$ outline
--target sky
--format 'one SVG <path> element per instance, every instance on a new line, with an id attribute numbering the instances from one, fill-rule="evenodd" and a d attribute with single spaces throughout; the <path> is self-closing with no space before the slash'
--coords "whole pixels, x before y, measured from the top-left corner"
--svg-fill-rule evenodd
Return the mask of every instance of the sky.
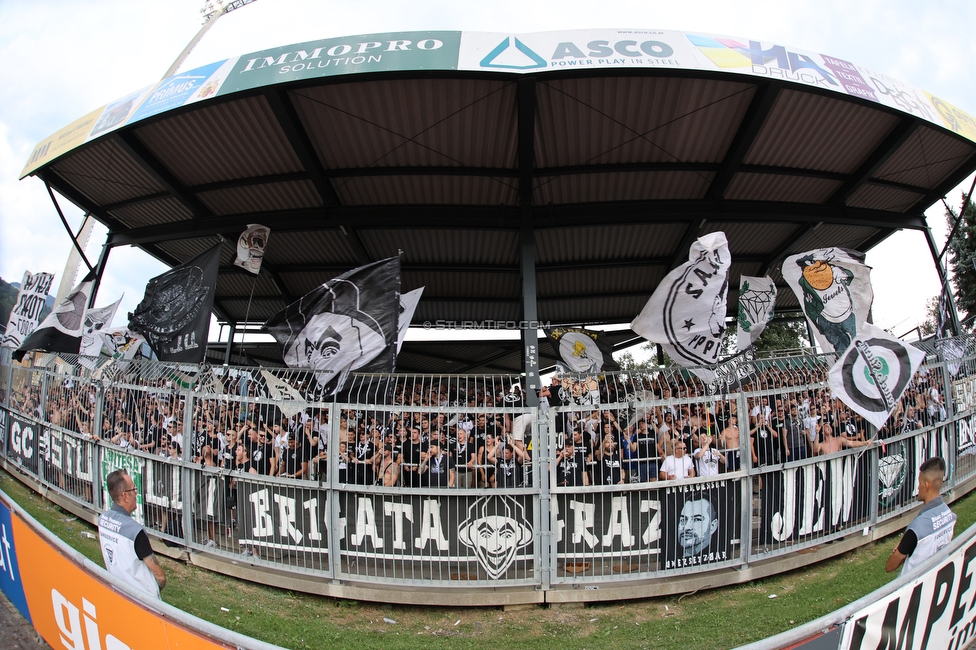
<path id="1" fill-rule="evenodd" d="M 495 0 L 491 2 L 359 0 L 352 2 L 317 0 L 258 0 L 221 18 L 206 34 L 182 66 L 182 70 L 272 46 L 346 35 L 433 29 L 521 33 L 592 28 L 673 29 L 743 37 L 824 53 L 904 81 L 976 115 L 976 42 L 971 33 L 976 21 L 976 3 L 971 0 L 932 0 L 923 3 L 898 0 L 793 0 L 789 2 L 661 2 L 620 0 L 613 2 Z M 17 177 L 37 142 L 94 109 L 159 80 L 200 28 L 202 0 L 0 0 L 0 84 L 4 98 L 0 103 L 0 278 L 19 282 L 25 270 L 54 272 L 57 287 L 72 243 L 41 180 Z M 926 300 L 939 292 L 938 277 L 922 233 L 901 231 L 868 253 L 867 261 L 874 269 L 874 322 L 900 336 L 924 321 Z M 137 249 L 122 247 L 112 250 L 96 304 L 101 307 L 125 295 L 114 324 L 119 327 L 142 298 L 147 280 L 168 268 Z M 947 234 L 941 202 L 926 213 L 940 249 Z M 98 225 L 85 252 L 94 265 L 101 251 L 107 231 Z M 72 230 L 80 228 L 82 212 L 61 196 L 58 201 Z M 957 209 L 972 177 L 947 195 L 947 202 Z"/>

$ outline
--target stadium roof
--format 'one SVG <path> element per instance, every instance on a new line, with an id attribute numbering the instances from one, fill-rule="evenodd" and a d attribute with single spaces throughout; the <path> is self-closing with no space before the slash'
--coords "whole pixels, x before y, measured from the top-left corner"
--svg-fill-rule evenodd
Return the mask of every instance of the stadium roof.
<path id="1" fill-rule="evenodd" d="M 672 31 L 590 30 L 519 35 L 444 31 L 357 36 L 290 45 L 236 57 L 176 75 L 94 111 L 38 144 L 22 175 L 35 175 L 110 228 L 108 247 L 131 244 L 174 266 L 226 238 L 214 310 L 223 322 L 263 321 L 319 284 L 352 267 L 402 252 L 402 291 L 427 287 L 413 322 L 520 321 L 534 290 L 538 320 L 556 325 L 630 322 L 667 272 L 686 258 L 690 242 L 711 231 L 725 231 L 733 258 L 728 305 L 734 309 L 739 275 L 770 275 L 785 289 L 777 267 L 788 254 L 827 245 L 868 250 L 899 229 L 926 229 L 923 211 L 976 169 L 976 119 L 936 97 L 839 59 L 772 43 Z M 237 236 L 250 223 L 263 223 L 273 231 L 259 277 L 232 266 Z M 449 354 L 473 371 L 485 351 L 474 346 Z M 453 370 L 435 356 L 418 354 L 413 370 Z M 798 308 L 793 292 L 781 290 L 776 303 L 779 311 Z"/>

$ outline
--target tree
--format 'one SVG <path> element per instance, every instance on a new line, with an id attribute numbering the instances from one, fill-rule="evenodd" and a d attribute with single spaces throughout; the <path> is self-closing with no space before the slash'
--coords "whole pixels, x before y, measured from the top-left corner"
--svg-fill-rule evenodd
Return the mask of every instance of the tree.
<path id="1" fill-rule="evenodd" d="M 754 344 L 755 352 L 765 352 L 779 350 L 792 350 L 802 348 L 811 347 L 805 322 L 799 321 L 774 320 L 769 323 Z"/>
<path id="2" fill-rule="evenodd" d="M 949 230 L 953 235 L 948 243 L 948 258 L 957 309 L 960 313 L 960 319 L 964 320 L 976 314 L 976 242 L 976 208 L 971 201 L 967 201 L 957 227 L 956 222 L 959 213 L 947 206 L 946 217 Z"/>
<path id="3" fill-rule="evenodd" d="M 919 327 L 922 336 L 930 336 L 935 334 L 937 328 L 939 304 L 940 296 L 936 295 L 929 298 L 926 302 L 926 312 L 925 319 Z"/>

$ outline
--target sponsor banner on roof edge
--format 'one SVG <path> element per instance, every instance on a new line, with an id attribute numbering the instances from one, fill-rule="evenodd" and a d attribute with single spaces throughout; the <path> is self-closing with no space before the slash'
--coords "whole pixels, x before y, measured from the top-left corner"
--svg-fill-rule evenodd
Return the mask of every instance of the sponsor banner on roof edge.
<path id="1" fill-rule="evenodd" d="M 197 101 L 272 84 L 326 76 L 375 72 L 424 70 L 466 70 L 523 73 L 580 68 L 662 68 L 729 72 L 812 86 L 875 102 L 949 129 L 970 140 L 976 141 L 976 118 L 941 99 L 898 80 L 835 57 L 765 41 L 701 33 L 645 29 L 602 29 L 529 33 L 435 31 L 386 33 L 340 37 L 282 46 L 235 57 L 179 74 L 126 96 L 96 110 L 49 136 L 36 146 L 21 173 L 21 178 L 84 142 L 139 119 Z"/>
<path id="2" fill-rule="evenodd" d="M 274 48 L 240 56 L 236 64 L 217 94 L 222 95 L 268 85 L 311 78 L 360 73 L 415 70 L 456 70 L 462 32 L 452 31 L 423 31 L 374 34 L 326 39 Z"/>

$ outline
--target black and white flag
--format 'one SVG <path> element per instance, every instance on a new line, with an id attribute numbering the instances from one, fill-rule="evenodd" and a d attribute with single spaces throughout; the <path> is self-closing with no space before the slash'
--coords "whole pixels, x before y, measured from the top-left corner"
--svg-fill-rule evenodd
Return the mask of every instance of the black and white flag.
<path id="1" fill-rule="evenodd" d="M 842 401 L 876 427 L 880 428 L 888 418 L 905 391 L 912 377 L 926 357 L 924 352 L 895 338 L 882 329 L 869 323 L 863 325 L 851 344 L 829 371 L 828 381 L 833 397 Z"/>
<path id="2" fill-rule="evenodd" d="M 722 346 L 727 308 L 728 279 L 731 257 L 726 236 L 723 232 L 715 232 L 702 236 L 692 244 L 689 254 L 689 261 L 672 270 L 659 285 L 639 315 L 631 324 L 631 328 L 650 342 L 659 343 L 675 362 L 684 366 L 712 365 L 718 361 Z"/>
<path id="3" fill-rule="evenodd" d="M 397 355 L 399 353 L 411 322 L 422 295 L 425 287 L 419 288 L 400 295 L 400 311 L 398 319 Z"/>
<path id="4" fill-rule="evenodd" d="M 49 314 L 33 333 L 28 336 L 12 355 L 19 362 L 29 350 L 43 350 L 51 352 L 78 353 L 81 345 L 88 303 L 94 285 L 95 277 L 93 271 Z"/>
<path id="5" fill-rule="evenodd" d="M 270 234 L 270 228 L 259 224 L 249 224 L 246 230 L 240 235 L 237 245 L 237 255 L 233 264 L 256 275 L 259 273 Z"/>
<path id="6" fill-rule="evenodd" d="M 348 374 L 367 365 L 375 372 L 393 371 L 398 331 L 400 268 L 399 257 L 393 257 L 349 271 L 330 280 L 273 316 L 265 323 L 264 330 L 273 335 L 281 347 L 283 360 L 288 367 L 314 368 L 316 378 L 325 394 L 334 394 L 341 389 Z"/>
<path id="7" fill-rule="evenodd" d="M 777 289 L 772 279 L 767 276 L 761 277 L 756 277 L 741 275 L 740 280 L 739 303 L 737 321 L 737 344 L 740 351 L 747 349 L 756 341 L 773 316 L 777 293 Z"/>
<path id="8" fill-rule="evenodd" d="M 602 332 L 596 332 L 577 327 L 558 327 L 546 331 L 547 337 L 551 344 L 562 368 L 559 372 L 586 373 L 597 373 L 601 371 L 613 371 L 621 369 L 612 357 L 612 348 Z"/>
<path id="9" fill-rule="evenodd" d="M 209 250 L 181 265 L 150 280 L 143 300 L 129 316 L 129 329 L 143 335 L 160 360 L 195 363 L 199 363 L 204 359 L 218 272 L 221 245 L 217 244 Z"/>
<path id="10" fill-rule="evenodd" d="M 54 278 L 53 274 L 43 272 L 34 274 L 25 271 L 14 306 L 11 310 L 9 318 L 0 346 L 5 347 L 19 348 L 25 338 L 31 334 L 37 326 L 48 293 Z"/>
<path id="11" fill-rule="evenodd" d="M 824 248 L 793 255 L 785 259 L 782 266 L 783 277 L 797 296 L 818 343 L 825 352 L 844 352 L 865 323 L 873 301 L 873 290 L 870 278 L 871 268 L 864 264 L 865 255 L 861 252 L 840 248 Z"/>
<path id="12" fill-rule="evenodd" d="M 114 303 L 105 307 L 88 309 L 84 321 L 83 337 L 79 353 L 84 356 L 98 357 L 102 348 L 102 338 L 97 335 L 99 331 L 111 325 L 122 298 Z"/>

